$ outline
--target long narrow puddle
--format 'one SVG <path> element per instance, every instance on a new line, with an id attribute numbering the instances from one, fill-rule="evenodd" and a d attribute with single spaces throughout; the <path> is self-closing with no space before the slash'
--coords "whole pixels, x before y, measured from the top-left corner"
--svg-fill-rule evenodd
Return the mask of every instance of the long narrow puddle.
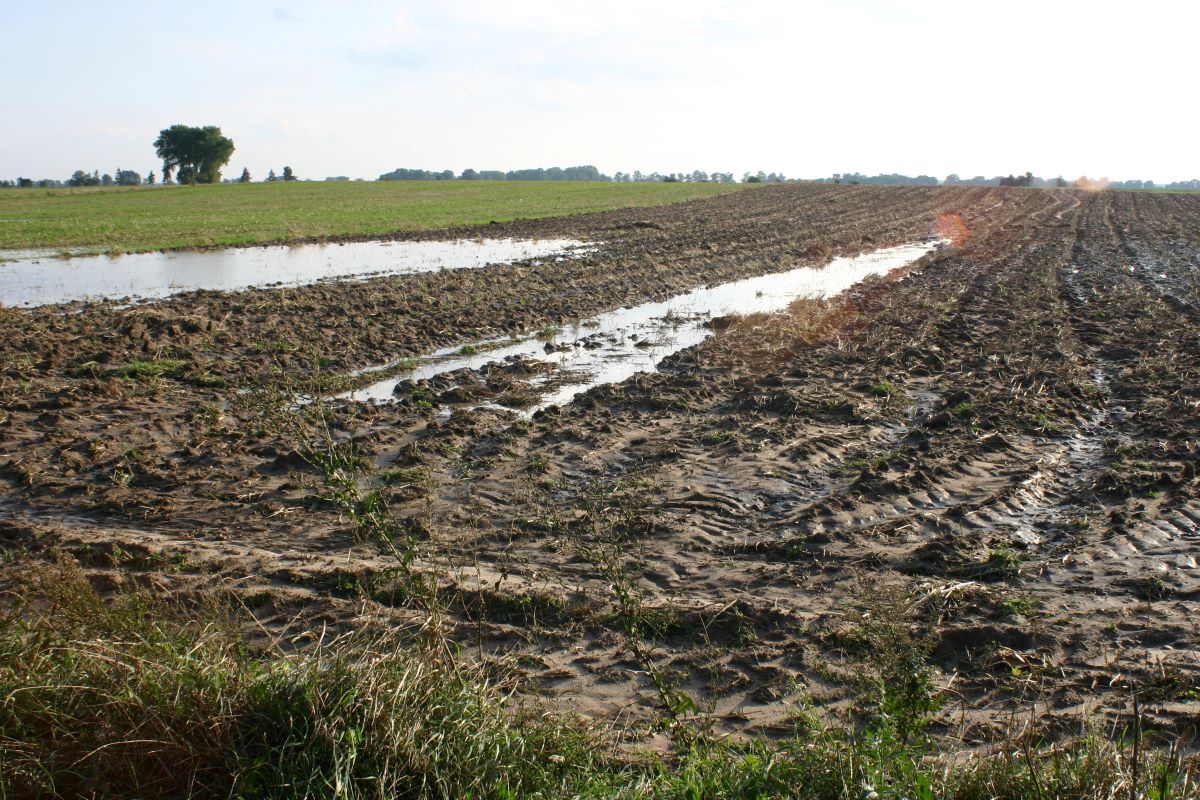
<path id="1" fill-rule="evenodd" d="M 35 306 L 87 300 L 150 300 L 194 290 L 230 291 L 304 285 L 332 279 L 361 279 L 453 269 L 468 269 L 538 258 L 567 258 L 591 251 L 596 245 L 569 239 L 520 240 L 508 239 L 442 241 L 378 241 L 315 245 L 251 247 L 203 251 L 158 252 L 125 255 L 49 258 L 32 255 L 0 263 L 0 303 L 7 306 Z"/>
<path id="2" fill-rule="evenodd" d="M 519 339 L 492 339 L 440 350 L 417 360 L 416 368 L 338 397 L 358 401 L 386 402 L 411 399 L 415 392 L 424 400 L 432 395 L 424 383 L 433 380 L 450 384 L 437 387 L 448 398 L 469 396 L 453 378 L 477 382 L 470 374 L 486 368 L 504 370 L 521 379 L 528 387 L 521 404 L 501 403 L 503 407 L 529 414 L 551 405 L 561 405 L 593 387 L 622 381 L 637 373 L 654 372 L 665 357 L 699 343 L 712 334 L 709 323 L 715 316 L 779 312 L 799 298 L 827 298 L 842 292 L 866 278 L 883 275 L 910 264 L 945 243 L 934 241 L 888 248 L 851 258 L 838 258 L 819 268 L 806 267 L 694 290 L 661 302 L 653 302 L 601 314 L 564 330 L 547 331 L 544 336 Z M 496 403 L 441 401 L 442 407 L 479 407 Z M 359 374 L 394 369 L 399 362 L 392 362 Z"/>

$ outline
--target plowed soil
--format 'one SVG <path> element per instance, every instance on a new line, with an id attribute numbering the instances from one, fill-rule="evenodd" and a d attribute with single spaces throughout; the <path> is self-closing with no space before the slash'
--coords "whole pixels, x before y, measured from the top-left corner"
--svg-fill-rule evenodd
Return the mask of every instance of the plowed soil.
<path id="1" fill-rule="evenodd" d="M 1032 717 L 1063 733 L 1127 718 L 1135 691 L 1148 725 L 1182 733 L 1195 721 L 1200 680 L 1195 619 L 1200 611 L 1200 195 L 787 185 L 655 209 L 489 226 L 487 236 L 572 236 L 603 243 L 586 258 L 278 290 L 194 294 L 125 309 L 109 303 L 0 312 L 0 538 L 9 582 L 27 560 L 65 551 L 85 564 L 100 587 L 130 580 L 182 595 L 216 586 L 235 595 L 255 617 L 257 634 L 300 646 L 325 626 L 386 625 L 426 636 L 436 626 L 466 653 L 587 715 L 631 723 L 658 718 L 663 683 L 687 693 L 720 732 L 787 732 L 801 704 L 835 715 L 852 703 L 863 662 L 863 614 L 894 614 L 924 631 L 944 704 L 935 731 L 972 746 Z M 487 335 L 533 331 L 627 304 L 933 236 L 954 241 L 908 270 L 774 316 L 721 319 L 717 335 L 644 374 L 525 419 L 499 410 L 444 411 L 437 385 L 394 404 L 324 403 L 291 410 L 289 396 L 347 384 L 352 370 Z M 411 565 L 363 531 L 385 517 L 412 548 Z M 478 398 L 519 391 L 520 369 L 478 375 Z M 413 586 L 436 587 L 436 611 Z M 313 454 L 353 454 L 340 467 Z"/>

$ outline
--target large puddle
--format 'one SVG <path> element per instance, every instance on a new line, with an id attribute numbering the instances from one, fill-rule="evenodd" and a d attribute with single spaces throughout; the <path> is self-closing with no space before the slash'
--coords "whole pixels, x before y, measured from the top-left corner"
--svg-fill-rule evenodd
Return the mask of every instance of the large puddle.
<path id="1" fill-rule="evenodd" d="M 523 339 L 493 339 L 442 350 L 419 359 L 416 368 L 340 397 L 361 401 L 385 402 L 408 397 L 426 381 L 453 373 L 463 376 L 491 365 L 512 367 L 527 380 L 537 398 L 514 409 L 528 414 L 554 404 L 562 404 L 594 386 L 622 381 L 637 373 L 652 372 L 665 357 L 699 343 L 713 333 L 708 323 L 716 316 L 779 312 L 799 298 L 829 298 L 872 276 L 880 276 L 907 265 L 940 246 L 942 242 L 926 242 L 883 249 L 853 258 L 836 258 L 823 267 L 806 267 L 694 290 L 662 302 L 647 303 L 602 314 L 565 329 Z M 529 362 L 546 362 L 540 369 L 528 370 Z M 395 362 L 374 369 L 391 371 Z M 491 405 L 467 402 L 462 407 Z"/>
<path id="2" fill-rule="evenodd" d="M 595 245 L 568 239 L 522 240 L 506 239 L 449 241 L 359 242 L 337 244 L 258 247 L 63 258 L 40 257 L 34 253 L 13 261 L 0 262 L 0 303 L 6 306 L 33 306 L 87 300 L 150 300 L 194 290 L 233 291 L 254 288 L 303 285 L 329 279 L 362 278 L 436 271 L 444 269 L 469 269 L 536 258 L 564 258 L 590 251 Z"/>

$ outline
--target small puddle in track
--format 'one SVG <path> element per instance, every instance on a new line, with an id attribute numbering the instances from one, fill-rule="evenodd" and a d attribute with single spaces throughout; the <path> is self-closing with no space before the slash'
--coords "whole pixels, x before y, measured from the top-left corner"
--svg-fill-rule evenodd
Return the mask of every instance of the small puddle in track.
<path id="1" fill-rule="evenodd" d="M 153 300 L 188 291 L 205 290 L 224 291 L 304 285 L 332 279 L 362 279 L 454 269 L 469 269 L 539 258 L 566 258 L 592 251 L 596 245 L 568 239 L 522 240 L 508 239 L 444 241 L 378 241 L 312 245 L 252 247 L 204 251 L 185 251 L 61 258 L 45 257 L 27 252 L 15 260 L 0 262 L 0 305 L 28 307 L 87 300 Z"/>
<path id="2" fill-rule="evenodd" d="M 623 308 L 587 319 L 566 329 L 547 331 L 545 335 L 518 339 L 489 339 L 445 349 L 417 359 L 416 368 L 338 397 L 358 401 L 388 402 L 411 399 L 415 392 L 440 404 L 445 414 L 456 408 L 496 406 L 493 402 L 470 402 L 471 394 L 490 394 L 476 371 L 485 370 L 490 376 L 521 383 L 521 404 L 502 402 L 501 407 L 529 414 L 546 407 L 570 402 L 575 396 L 595 386 L 623 381 L 637 373 L 654 372 L 663 358 L 703 341 L 713 333 L 709 324 L 714 317 L 783 311 L 798 298 L 827 298 L 840 293 L 866 278 L 883 275 L 909 264 L 945 243 L 935 241 L 888 248 L 851 258 L 836 258 L 823 267 L 806 267 L 693 290 L 664 301 Z M 395 371 L 398 361 L 357 373 L 361 377 L 375 371 Z"/>

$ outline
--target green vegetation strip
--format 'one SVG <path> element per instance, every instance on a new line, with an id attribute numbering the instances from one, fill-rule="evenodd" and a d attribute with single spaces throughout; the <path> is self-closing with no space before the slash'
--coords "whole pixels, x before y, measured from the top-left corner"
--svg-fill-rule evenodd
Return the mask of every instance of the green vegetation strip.
<path id="1" fill-rule="evenodd" d="M 650 183 L 389 181 L 385 182 L 289 182 L 184 186 L 0 191 L 0 249 L 82 249 L 101 252 L 126 252 L 286 241 L 315 237 L 358 236 L 461 226 L 669 204 L 743 189 L 740 185 L 704 183 Z"/>
<path id="2" fill-rule="evenodd" d="M 1114 743 L 1095 735 L 1055 748 L 1030 737 L 998 743 L 994 755 L 957 760 L 937 755 L 920 731 L 894 725 L 887 710 L 864 726 L 821 727 L 800 708 L 794 737 L 774 742 L 715 740 L 697 726 L 663 757 L 621 751 L 610 732 L 580 724 L 559 713 L 535 713 L 489 682 L 481 669 L 460 662 L 446 647 L 403 647 L 381 639 L 328 638 L 300 653 L 255 652 L 246 647 L 220 609 L 190 620 L 145 594 L 128 594 L 104 603 L 76 567 L 66 564 L 31 571 L 16 606 L 0 620 L 0 797 L 385 798 L 808 798 L 890 798 L 982 800 L 986 798 L 1195 798 L 1195 761 L 1137 738 Z"/>

